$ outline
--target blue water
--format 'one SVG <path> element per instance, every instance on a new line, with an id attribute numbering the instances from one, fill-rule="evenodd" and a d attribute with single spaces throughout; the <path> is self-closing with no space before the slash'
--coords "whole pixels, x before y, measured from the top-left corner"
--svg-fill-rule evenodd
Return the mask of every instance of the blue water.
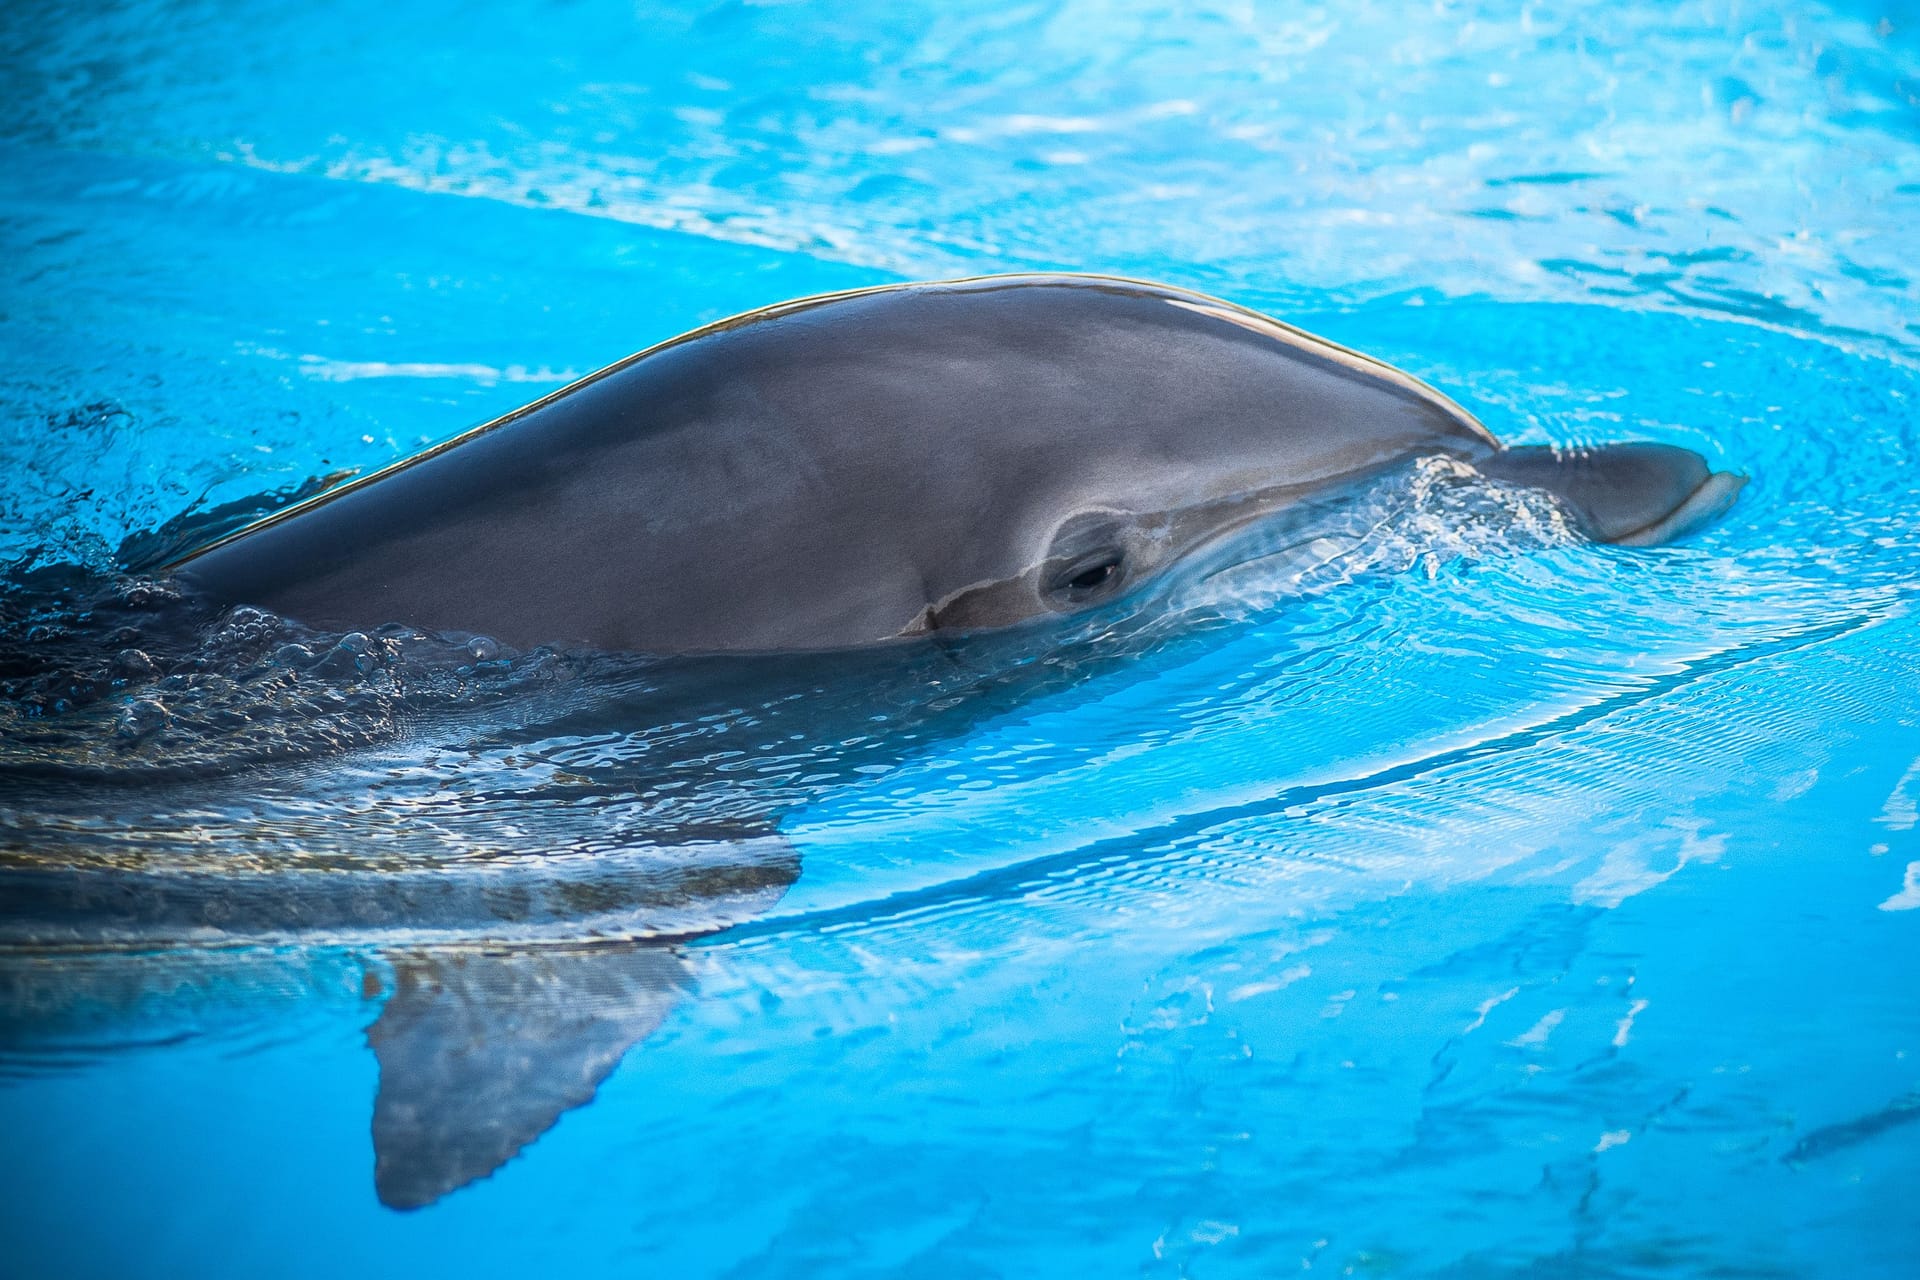
<path id="1" fill-rule="evenodd" d="M 1233 618 L 906 750 L 875 729 L 831 785 L 782 782 L 799 880 L 746 924 L 682 946 L 690 986 L 584 1105 L 489 1178 L 407 1214 L 375 1201 L 369 1133 L 382 944 L 351 934 L 186 940 L 9 986 L 0 1059 L 0 1270 L 9 1275 L 1248 1275 L 1911 1276 L 1920 1253 L 1920 618 L 1920 12 L 1910 4 L 1004 6 L 398 3 L 302 6 L 14 4 L 0 18 L 0 554 L 8 609 L 53 566 L 111 572 L 126 541 L 183 515 L 397 458 L 684 328 L 781 298 L 896 279 L 1042 268 L 1115 271 L 1210 290 L 1393 361 L 1442 387 L 1513 443 L 1669 440 L 1753 478 L 1728 518 L 1675 548 L 1630 552 L 1537 533 L 1521 513 L 1461 509 L 1436 475 L 1306 584 L 1240 598 Z M 35 756 L 131 771 L 235 740 L 205 708 L 249 707 L 278 754 L 142 823 L 107 785 L 92 824 L 0 796 L 8 868 L 87 840 L 145 865 L 358 856 L 461 787 L 548 797 L 583 760 L 622 762 L 623 741 L 548 741 L 465 755 L 461 743 L 551 668 L 402 695 L 387 668 L 312 678 L 339 699 L 288 703 L 219 665 L 203 682 L 153 694 L 169 727 L 129 738 L 120 695 L 67 712 L 28 699 L 0 710 L 6 763 Z M 620 812 L 513 813 L 528 842 L 586 848 Z M 749 782 L 804 773 L 806 748 L 746 762 Z"/>

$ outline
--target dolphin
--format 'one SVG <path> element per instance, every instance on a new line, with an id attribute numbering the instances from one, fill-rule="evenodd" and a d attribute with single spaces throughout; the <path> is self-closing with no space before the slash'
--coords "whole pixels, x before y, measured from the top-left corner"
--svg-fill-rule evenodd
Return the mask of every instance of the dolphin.
<path id="1" fill-rule="evenodd" d="M 648 349 L 418 456 L 310 499 L 174 562 L 171 571 L 216 602 L 254 605 L 322 627 L 388 622 L 482 633 L 506 643 L 654 653 L 767 652 L 850 648 L 935 632 L 970 632 L 1103 605 L 1235 529 L 1419 455 L 1450 455 L 1495 479 L 1550 491 L 1592 538 L 1634 546 L 1687 534 L 1727 508 L 1743 482 L 1683 448 L 1643 443 L 1577 450 L 1506 449 L 1463 407 L 1401 370 L 1242 307 L 1183 289 L 1111 277 L 1049 274 L 890 285 L 801 299 L 721 321 Z"/>
<path id="2" fill-rule="evenodd" d="M 543 399 L 367 477 L 287 497 L 272 514 L 166 564 L 162 576 L 248 637 L 240 694 L 212 692 L 193 654 L 155 698 L 217 698 L 195 723 L 297 734 L 313 685 L 444 635 L 462 660 L 509 650 L 615 655 L 594 679 L 529 682 L 485 706 L 346 701 L 316 732 L 322 745 L 369 706 L 408 733 L 385 749 L 353 735 L 346 769 L 293 738 L 277 771 L 248 755 L 167 747 L 172 772 L 130 777 L 113 754 L 148 731 L 122 714 L 112 742 L 0 751 L 1 815 L 20 839 L 0 857 L 0 1032 L 19 1039 L 35 1014 L 141 1002 L 140 990 L 181 985 L 180 966 L 155 958 L 213 950 L 243 959 L 211 967 L 228 990 L 290 945 L 364 955 L 381 1084 L 374 1108 L 375 1187 L 384 1204 L 414 1209 L 493 1171 L 572 1108 L 665 1016 L 687 981 L 680 945 L 766 912 L 798 874 L 798 855 L 778 832 L 781 813 L 991 718 L 1119 668 L 1155 639 L 1113 643 L 1114 619 L 1146 616 L 1184 566 L 1215 566 L 1272 549 L 1251 534 L 1297 521 L 1424 458 L 1446 458 L 1496 484 L 1541 491 L 1590 539 L 1638 547 L 1687 535 L 1729 507 L 1743 482 L 1683 448 L 1631 442 L 1586 449 L 1506 448 L 1464 408 L 1410 374 L 1256 312 L 1185 289 L 1103 276 L 1045 274 L 892 285 L 797 300 L 721 321 L 638 353 Z M 205 814 L 253 813 L 253 823 L 206 840 Z M 107 609 L 97 623 L 116 636 L 138 630 Z M 460 763 L 422 769 L 420 743 Z M 265 698 L 272 716 L 216 697 Z M 387 789 L 371 804 L 357 788 L 370 776 Z M 726 761 L 771 762 L 744 780 Z"/>

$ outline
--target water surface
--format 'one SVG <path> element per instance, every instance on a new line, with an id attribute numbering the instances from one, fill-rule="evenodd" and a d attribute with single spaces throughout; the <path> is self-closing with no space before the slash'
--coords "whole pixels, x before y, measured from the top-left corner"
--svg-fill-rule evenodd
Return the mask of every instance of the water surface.
<path id="1" fill-rule="evenodd" d="M 897 722 L 781 747 L 763 735 L 687 797 L 636 784 L 661 726 L 566 719 L 614 694 L 645 706 L 650 673 L 566 655 L 497 656 L 414 637 L 364 649 L 245 618 L 180 641 L 209 668 L 165 690 L 100 662 L 84 697 L 35 684 L 3 709 L 4 763 L 98 771 L 80 789 L 15 772 L 0 805 L 9 867 L 61 856 L 231 877 L 471 863 L 534 856 L 542 885 L 641 848 L 661 804 L 722 820 L 743 795 L 780 795 L 779 849 L 737 856 L 791 887 L 744 902 L 740 926 L 676 945 L 669 997 L 621 1014 L 653 1026 L 582 1106 L 493 1176 L 408 1214 L 378 1204 L 368 1124 L 379 1080 L 367 1039 L 427 926 L 344 915 L 131 939 L 141 949 L 10 973 L 0 1072 L 0 1246 L 19 1275 L 659 1272 L 738 1274 L 1906 1275 L 1920 1242 L 1911 1186 L 1920 1168 L 1920 699 L 1916 687 L 1920 15 L 1910 5 L 808 6 L 435 5 L 127 5 L 77 15 L 29 3 L 0 18 L 8 112 L 0 189 L 0 554 L 10 626 L 75 569 L 104 575 L 227 505 L 394 459 L 690 326 L 784 297 L 895 279 L 1044 268 L 1119 271 L 1214 291 L 1404 365 L 1518 443 L 1668 440 L 1752 477 L 1729 518 L 1678 547 L 1591 548 L 1429 473 L 1383 494 L 1301 591 L 1245 582 L 1227 622 L 1132 638 L 1079 667 L 1009 689 L 990 666 L 944 675 L 957 712 L 902 692 Z M 583 916 L 557 897 L 527 918 L 566 936 Z M 695 932 L 715 922 L 653 916 L 593 927 Z M 219 784 L 160 776 L 212 758 Z"/>

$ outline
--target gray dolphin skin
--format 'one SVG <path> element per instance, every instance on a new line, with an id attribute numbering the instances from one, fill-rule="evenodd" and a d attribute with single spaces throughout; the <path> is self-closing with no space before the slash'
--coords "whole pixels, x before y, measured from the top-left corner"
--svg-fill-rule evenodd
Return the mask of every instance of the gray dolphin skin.
<path id="1" fill-rule="evenodd" d="M 290 508 L 171 566 L 216 601 L 257 605 L 312 625 L 350 627 L 381 621 L 483 633 L 505 642 L 658 653 L 840 649 L 931 631 L 971 631 L 1087 608 L 1121 595 L 1200 546 L 1304 498 L 1418 455 L 1449 454 L 1499 479 L 1553 491 L 1588 534 L 1605 541 L 1644 545 L 1682 535 L 1725 509 L 1743 483 L 1683 449 L 1644 443 L 1573 452 L 1506 449 L 1464 409 L 1408 374 L 1244 308 L 1182 289 L 1101 276 L 1023 275 L 880 287 L 793 301 L 714 324 L 642 352 L 424 454 Z"/>
<path id="2" fill-rule="evenodd" d="M 515 646 L 642 656 L 613 683 L 580 681 L 581 700 L 463 708 L 331 771 L 329 758 L 287 753 L 299 768 L 185 770 L 107 787 L 97 755 L 0 772 L 0 815 L 26 836 L 0 855 L 0 1043 L 202 989 L 243 1004 L 286 987 L 289 948 L 311 948 L 321 986 L 349 953 L 363 970 L 350 986 L 380 1008 L 366 1035 L 381 1068 L 372 1126 L 376 1193 L 389 1207 L 415 1209 L 494 1171 L 593 1092 L 690 985 L 680 945 L 768 912 L 799 873 L 799 855 L 778 829 L 783 813 L 1047 695 L 1084 686 L 1134 653 L 1036 624 L 1154 602 L 1151 584 L 1240 553 L 1237 536 L 1426 457 L 1449 457 L 1500 483 L 1550 492 L 1575 527 L 1595 540 L 1641 546 L 1686 535 L 1728 507 L 1744 482 L 1681 448 L 1636 442 L 1572 451 L 1505 448 L 1460 405 L 1395 368 L 1232 304 L 1176 288 L 1099 276 L 1023 275 L 875 288 L 800 300 L 719 322 L 652 348 L 419 456 L 296 503 L 171 565 L 187 592 L 217 606 L 257 606 L 325 633 L 404 626 Z M 208 836 L 205 814 L 262 816 Z M 492 766 L 419 767 L 420 753 Z M 783 760 L 757 776 L 725 761 Z"/>

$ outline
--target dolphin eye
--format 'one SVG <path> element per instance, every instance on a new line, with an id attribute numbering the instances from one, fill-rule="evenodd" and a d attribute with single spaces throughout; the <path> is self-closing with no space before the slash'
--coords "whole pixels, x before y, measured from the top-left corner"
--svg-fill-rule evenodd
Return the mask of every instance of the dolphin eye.
<path id="1" fill-rule="evenodd" d="M 1118 585 L 1123 576 L 1124 554 L 1118 548 L 1106 548 L 1077 557 L 1053 576 L 1051 593 L 1072 604 L 1079 604 L 1099 597 Z"/>
<path id="2" fill-rule="evenodd" d="M 1105 584 L 1117 573 L 1119 566 L 1117 560 L 1107 560 L 1083 570 L 1066 584 L 1069 590 L 1080 592 L 1090 592 Z"/>

